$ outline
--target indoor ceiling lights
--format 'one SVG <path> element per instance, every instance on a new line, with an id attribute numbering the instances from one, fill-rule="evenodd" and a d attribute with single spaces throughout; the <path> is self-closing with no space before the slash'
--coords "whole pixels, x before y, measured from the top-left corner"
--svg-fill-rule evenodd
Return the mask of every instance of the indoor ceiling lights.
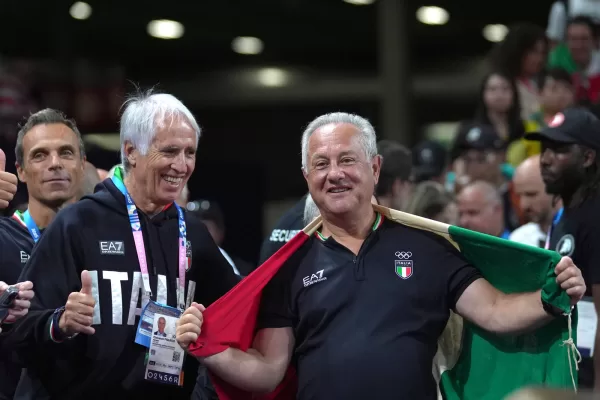
<path id="1" fill-rule="evenodd" d="M 184 26 L 180 22 L 169 20 L 153 20 L 148 23 L 147 27 L 147 31 L 150 36 L 161 39 L 177 39 L 182 37 L 184 33 Z"/>
<path id="2" fill-rule="evenodd" d="M 423 6 L 418 9 L 416 14 L 417 18 L 421 23 L 429 25 L 443 25 L 447 23 L 449 19 L 449 13 L 444 9 L 440 7 L 434 6 Z"/>
<path id="3" fill-rule="evenodd" d="M 70 8 L 69 12 L 72 18 L 80 20 L 84 20 L 89 18 L 92 12 L 92 7 L 88 3 L 82 2 L 75 2 Z"/>
<path id="4" fill-rule="evenodd" d="M 491 42 L 497 43 L 503 41 L 506 36 L 508 32 L 507 26 L 500 24 L 492 24 L 486 25 L 483 29 L 483 35 L 485 39 Z"/>
<path id="5" fill-rule="evenodd" d="M 290 78 L 288 73 L 284 70 L 280 68 L 263 68 L 258 71 L 256 76 L 257 80 L 261 85 L 269 87 L 280 87 L 286 85 L 289 81 Z"/>
<path id="6" fill-rule="evenodd" d="M 369 5 L 374 3 L 376 1 L 374 0 L 342 0 L 345 2 L 354 5 Z"/>
<path id="7" fill-rule="evenodd" d="M 264 46 L 263 42 L 259 38 L 253 37 L 236 37 L 231 44 L 233 51 L 239 54 L 248 55 L 253 55 L 260 54 L 263 50 Z"/>

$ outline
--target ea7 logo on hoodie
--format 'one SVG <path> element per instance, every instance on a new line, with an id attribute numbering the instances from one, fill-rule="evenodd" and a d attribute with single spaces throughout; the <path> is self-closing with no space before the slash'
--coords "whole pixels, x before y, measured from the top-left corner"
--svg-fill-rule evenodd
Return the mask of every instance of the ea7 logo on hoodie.
<path id="1" fill-rule="evenodd" d="M 123 241 L 99 241 L 100 251 L 102 255 L 124 255 L 124 245 Z"/>

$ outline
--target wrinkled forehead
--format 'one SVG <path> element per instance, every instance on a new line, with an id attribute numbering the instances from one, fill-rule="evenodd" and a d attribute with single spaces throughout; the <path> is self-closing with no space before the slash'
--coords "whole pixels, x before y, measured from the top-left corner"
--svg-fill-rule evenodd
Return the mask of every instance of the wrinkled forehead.
<path id="1" fill-rule="evenodd" d="M 315 156 L 333 156 L 342 152 L 359 152 L 363 150 L 359 140 L 360 136 L 360 131 L 356 126 L 346 123 L 331 123 L 318 128 L 313 133 L 309 138 L 308 145 L 308 152 L 309 158 Z"/>

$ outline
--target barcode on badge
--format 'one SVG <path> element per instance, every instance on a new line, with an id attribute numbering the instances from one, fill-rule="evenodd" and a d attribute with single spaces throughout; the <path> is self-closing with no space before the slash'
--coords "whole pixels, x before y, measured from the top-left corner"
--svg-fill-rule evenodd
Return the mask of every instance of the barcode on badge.
<path id="1" fill-rule="evenodd" d="M 172 362 L 178 362 L 180 361 L 181 353 L 179 352 L 175 352 L 173 353 Z"/>

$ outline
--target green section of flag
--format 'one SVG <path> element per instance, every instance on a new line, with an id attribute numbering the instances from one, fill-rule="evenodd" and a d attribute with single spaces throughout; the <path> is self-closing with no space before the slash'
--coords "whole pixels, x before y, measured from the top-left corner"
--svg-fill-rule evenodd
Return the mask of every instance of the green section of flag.
<path id="1" fill-rule="evenodd" d="M 486 332 L 466 321 L 463 325 L 460 354 L 455 365 L 448 365 L 450 369 L 442 374 L 441 390 L 446 400 L 500 400 L 515 390 L 530 385 L 540 385 L 573 389 L 573 381 L 578 382 L 574 361 L 569 355 L 569 347 L 562 343 L 569 339 L 568 317 L 562 317 L 531 333 L 519 335 L 497 335 Z M 560 259 L 558 253 L 521 244 L 455 227 L 449 227 L 449 234 L 453 241 L 458 244 L 462 254 L 474 265 L 493 286 L 506 293 L 530 292 L 542 289 L 542 298 L 565 312 L 570 311 L 570 300 L 566 292 L 562 291 L 555 281 L 554 268 Z M 572 338 L 576 340 L 576 313 L 572 317 Z"/>

